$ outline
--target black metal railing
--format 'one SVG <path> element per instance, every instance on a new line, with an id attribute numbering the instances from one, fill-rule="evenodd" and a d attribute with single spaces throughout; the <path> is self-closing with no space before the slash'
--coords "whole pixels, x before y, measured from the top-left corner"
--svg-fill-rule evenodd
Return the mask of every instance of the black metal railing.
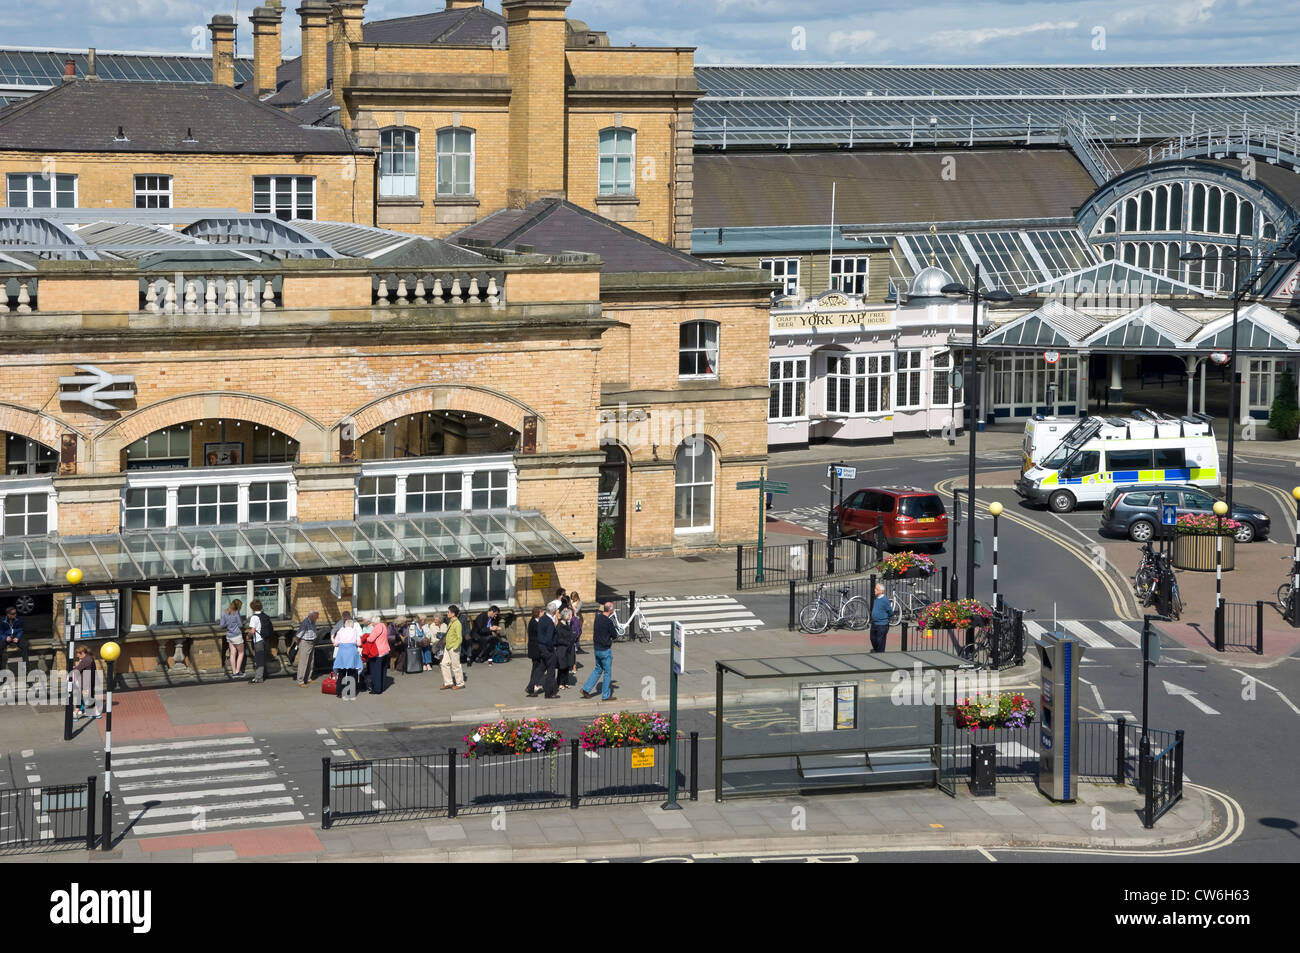
<path id="1" fill-rule="evenodd" d="M 995 609 L 989 635 L 988 666 L 996 671 L 1023 665 L 1024 660 L 1025 642 L 1025 630 L 1023 616 L 1023 611 L 1009 606 L 999 598 L 999 604 Z"/>
<path id="2" fill-rule="evenodd" d="M 1155 753 L 1144 758 L 1143 772 L 1148 779 L 1142 816 L 1144 827 L 1152 828 L 1157 820 L 1167 812 L 1182 798 L 1183 780 L 1183 749 L 1184 733 L 1179 729 L 1175 734 L 1175 740 Z"/>
<path id="3" fill-rule="evenodd" d="M 93 776 L 80 783 L 0 789 L 0 854 L 80 847 L 93 851 L 97 840 L 95 821 L 97 779 Z"/>
<path id="4" fill-rule="evenodd" d="M 322 759 L 322 829 L 339 824 L 394 821 L 416 817 L 487 813 L 497 809 L 524 810 L 660 799 L 668 794 L 668 750 L 666 744 L 639 748 L 601 748 L 586 753 L 576 739 L 553 751 L 523 755 L 497 755 L 468 759 L 454 747 L 443 754 L 343 762 Z M 693 800 L 698 798 L 698 731 L 678 739 L 678 788 Z"/>
<path id="5" fill-rule="evenodd" d="M 1216 651 L 1223 652 L 1230 648 L 1246 648 L 1258 654 L 1263 654 L 1263 636 L 1264 602 L 1261 600 L 1254 603 L 1245 603 L 1221 602 L 1216 612 L 1214 626 Z"/>
<path id="6" fill-rule="evenodd" d="M 911 630 L 915 630 L 915 615 L 909 611 L 914 606 L 929 605 L 944 599 L 948 583 L 948 568 L 942 566 L 939 571 L 926 576 L 910 578 L 883 577 L 874 572 L 864 575 L 809 582 L 789 581 L 788 629 L 797 630 L 799 613 L 807 605 L 815 600 L 820 586 L 826 585 L 825 599 L 835 608 L 842 604 L 841 596 L 846 592 L 845 598 L 862 597 L 872 607 L 876 583 L 881 583 L 885 588 L 885 593 L 892 603 L 903 606 L 905 623 Z"/>
<path id="7" fill-rule="evenodd" d="M 873 570 L 881 558 L 881 550 L 869 536 L 848 536 L 829 539 L 809 539 L 799 543 L 767 545 L 763 547 L 762 572 L 759 576 L 758 544 L 744 544 L 736 546 L 736 588 L 740 590 L 785 584 L 791 582 L 809 582 L 827 578 L 852 575 Z"/>

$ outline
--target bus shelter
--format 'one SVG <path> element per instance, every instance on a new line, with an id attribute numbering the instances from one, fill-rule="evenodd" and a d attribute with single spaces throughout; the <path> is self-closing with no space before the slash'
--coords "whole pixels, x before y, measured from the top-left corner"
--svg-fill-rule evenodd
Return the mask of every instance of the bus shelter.
<path id="1" fill-rule="evenodd" d="M 955 655 L 938 651 L 853 653 L 716 661 L 716 697 L 715 800 L 748 796 L 799 795 L 825 790 L 861 789 L 879 785 L 928 784 L 955 796 L 956 731 L 950 710 L 956 695 L 956 673 L 965 663 Z"/>

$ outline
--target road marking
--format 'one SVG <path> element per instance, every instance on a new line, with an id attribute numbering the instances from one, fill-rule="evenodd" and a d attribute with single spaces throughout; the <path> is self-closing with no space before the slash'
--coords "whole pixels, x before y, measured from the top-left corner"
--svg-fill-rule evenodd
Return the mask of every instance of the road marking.
<path id="1" fill-rule="evenodd" d="M 1085 684 L 1088 685 L 1092 692 L 1096 701 L 1098 710 L 1100 711 L 1104 710 L 1104 703 L 1096 685 L 1084 678 L 1080 677 L 1079 680 Z"/>
<path id="2" fill-rule="evenodd" d="M 29 758 L 34 757 L 34 749 L 25 749 L 21 751 L 21 757 L 25 759 L 25 758 Z"/>
<path id="3" fill-rule="evenodd" d="M 154 776 L 161 776 L 217 770 L 221 771 L 240 770 L 246 768 L 269 767 L 270 761 L 263 759 L 252 759 L 248 760 L 213 764 L 187 765 L 172 767 L 134 769 L 126 771 L 114 771 L 115 776 L 123 778 L 134 778 Z"/>
<path id="4" fill-rule="evenodd" d="M 145 837 L 184 831 L 207 830 L 215 828 L 242 827 L 261 825 L 286 824 L 304 821 L 304 815 L 298 811 L 261 815 L 208 819 L 204 819 L 202 828 L 195 828 L 195 820 L 153 825 L 142 825 L 138 824 L 131 828 L 131 833 L 137 836 Z"/>
<path id="5" fill-rule="evenodd" d="M 1109 628 L 1123 639 L 1134 647 L 1140 647 L 1141 640 L 1139 634 L 1130 626 L 1121 621 L 1115 620 L 1103 620 L 1103 624 Z"/>
<path id="6" fill-rule="evenodd" d="M 1199 710 L 1208 715 L 1217 715 L 1221 713 L 1201 701 L 1196 696 L 1196 692 L 1173 684 L 1167 681 L 1163 681 L 1164 688 L 1169 695 L 1179 696 L 1183 697 Z"/>
<path id="7" fill-rule="evenodd" d="M 997 860 L 989 851 L 982 847 L 979 847 L 975 849 L 990 862 L 994 863 L 998 862 Z"/>
<path id="8" fill-rule="evenodd" d="M 163 751 L 169 751 L 239 745 L 249 745 L 255 743 L 254 738 L 250 736 L 245 737 L 213 739 L 209 741 L 197 741 L 175 742 L 123 746 L 114 748 L 115 755 Z"/>
<path id="9" fill-rule="evenodd" d="M 127 803 L 146 803 L 152 801 L 163 802 L 217 796 L 243 796 L 278 792 L 287 790 L 286 785 L 282 783 L 257 785 L 239 787 L 201 790 L 193 790 L 125 796 L 121 799 Z"/>
<path id="10" fill-rule="evenodd" d="M 1257 683 L 1272 691 L 1296 714 L 1300 716 L 1300 709 L 1284 694 L 1277 688 L 1266 683 L 1252 675 L 1235 668 L 1231 670 L 1246 677 L 1250 678 Z"/>
<path id="11" fill-rule="evenodd" d="M 211 753 L 203 752 L 173 755 L 159 755 L 122 758 L 116 757 L 118 752 L 114 751 L 114 766 L 115 770 L 120 766 L 164 763 L 186 761 L 209 761 L 215 756 Z M 221 751 L 220 757 L 237 757 L 260 756 L 263 752 L 259 747 Z"/>
<path id="12" fill-rule="evenodd" d="M 1094 648 L 1108 648 L 1112 647 L 1106 640 L 1095 634 L 1080 622 L 1073 620 L 1066 620 L 1061 623 L 1065 630 L 1077 637 L 1088 646 Z"/>
<path id="13" fill-rule="evenodd" d="M 154 790 L 162 788 L 172 788 L 230 781 L 230 777 L 222 775 L 213 775 L 201 777 L 187 777 L 164 779 L 149 779 L 122 783 L 118 786 L 122 791 L 149 790 Z M 279 776 L 273 771 L 265 771 L 240 774 L 239 781 L 258 781 L 275 779 Z"/>
<path id="14" fill-rule="evenodd" d="M 193 804 L 170 807 L 149 807 L 144 814 L 145 818 L 186 816 L 193 818 L 201 816 L 207 809 L 207 805 Z M 287 795 L 283 796 L 248 800 L 242 800 L 239 807 L 244 810 L 257 809 L 271 807 L 291 807 L 294 803 L 293 797 Z"/>

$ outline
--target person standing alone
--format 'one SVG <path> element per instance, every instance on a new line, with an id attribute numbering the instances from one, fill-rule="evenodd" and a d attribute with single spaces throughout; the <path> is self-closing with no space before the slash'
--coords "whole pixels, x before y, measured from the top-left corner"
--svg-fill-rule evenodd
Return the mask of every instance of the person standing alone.
<path id="1" fill-rule="evenodd" d="M 598 683 L 602 684 L 601 696 L 603 701 L 614 701 L 618 699 L 611 693 L 612 681 L 612 644 L 615 631 L 611 618 L 614 607 L 611 602 L 606 602 L 602 608 L 602 612 L 596 616 L 593 629 L 593 646 L 595 665 L 582 690 L 583 699 L 593 697 L 595 688 Z"/>
<path id="2" fill-rule="evenodd" d="M 445 646 L 441 667 L 444 683 L 441 690 L 463 689 L 465 685 L 465 677 L 461 665 L 460 656 L 463 639 L 463 630 L 460 607 L 452 604 L 448 609 L 449 622 L 445 639 Z"/>
<path id="3" fill-rule="evenodd" d="M 870 633 L 870 640 L 873 652 L 881 652 L 885 651 L 890 620 L 893 609 L 892 603 L 885 594 L 885 587 L 881 584 L 877 583 L 874 590 L 875 596 L 872 605 L 870 617 L 871 622 Z"/>

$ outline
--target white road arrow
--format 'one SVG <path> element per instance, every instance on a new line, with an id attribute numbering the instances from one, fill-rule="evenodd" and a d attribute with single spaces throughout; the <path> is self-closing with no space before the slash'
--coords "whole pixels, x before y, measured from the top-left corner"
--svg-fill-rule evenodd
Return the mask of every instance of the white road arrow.
<path id="1" fill-rule="evenodd" d="M 1166 691 L 1169 695 L 1182 696 L 1202 712 L 1208 715 L 1218 715 L 1220 713 L 1208 705 L 1198 699 L 1194 691 L 1173 684 L 1165 680 L 1163 684 Z"/>

